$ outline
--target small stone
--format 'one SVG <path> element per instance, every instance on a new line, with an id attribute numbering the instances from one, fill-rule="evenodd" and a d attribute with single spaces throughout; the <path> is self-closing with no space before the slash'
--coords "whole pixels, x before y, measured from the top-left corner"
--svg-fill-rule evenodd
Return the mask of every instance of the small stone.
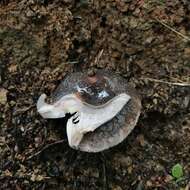
<path id="1" fill-rule="evenodd" d="M 147 181 L 146 184 L 147 187 L 151 187 L 153 185 L 151 181 Z"/>
<path id="2" fill-rule="evenodd" d="M 4 50 L 0 48 L 0 55 L 3 55 L 4 54 Z"/>
<path id="3" fill-rule="evenodd" d="M 132 166 L 129 166 L 127 169 L 128 174 L 132 174 L 133 168 Z"/>
<path id="4" fill-rule="evenodd" d="M 153 100 L 153 102 L 156 106 L 158 102 L 158 101 L 155 97 Z"/>
<path id="5" fill-rule="evenodd" d="M 2 105 L 6 104 L 7 100 L 7 95 L 8 91 L 6 89 L 2 88 L 0 88 L 0 104 L 4 104 Z"/>
<path id="6" fill-rule="evenodd" d="M 115 50 L 112 54 L 112 57 L 117 58 L 121 57 L 120 56 L 120 53 L 116 51 Z"/>
<path id="7" fill-rule="evenodd" d="M 15 64 L 13 64 L 8 67 L 8 71 L 11 73 L 13 73 L 17 71 L 17 65 Z"/>
<path id="8" fill-rule="evenodd" d="M 39 146 L 42 142 L 42 138 L 41 137 L 37 137 L 33 140 L 35 140 L 35 147 L 39 147 Z"/>
<path id="9" fill-rule="evenodd" d="M 0 137 L 0 141 L 4 143 L 6 142 L 6 141 L 5 137 L 1 136 Z"/>
<path id="10" fill-rule="evenodd" d="M 137 140 L 140 144 L 141 146 L 145 146 L 146 142 L 145 143 L 144 135 L 141 134 L 137 136 Z"/>
<path id="11" fill-rule="evenodd" d="M 190 102 L 190 96 L 186 96 L 183 101 L 184 108 L 187 108 Z"/>
<path id="12" fill-rule="evenodd" d="M 12 174 L 8 169 L 4 171 L 4 175 L 6 176 L 10 176 L 9 177 L 14 175 Z"/>
<path id="13" fill-rule="evenodd" d="M 95 75 L 96 73 L 96 69 L 93 68 L 88 71 L 88 76 L 91 77 Z"/>
<path id="14" fill-rule="evenodd" d="M 173 180 L 173 177 L 171 175 L 167 175 L 164 180 L 167 184 L 168 183 Z"/>
<path id="15" fill-rule="evenodd" d="M 26 15 L 27 17 L 31 17 L 35 16 L 35 12 L 31 11 L 33 10 L 28 10 L 30 11 L 27 11 Z"/>
<path id="16" fill-rule="evenodd" d="M 154 39 L 153 37 L 149 37 L 145 40 L 144 44 L 146 45 L 151 44 Z"/>
<path id="17" fill-rule="evenodd" d="M 16 104 L 16 102 L 12 100 L 13 101 L 11 101 L 8 103 L 12 106 L 15 106 Z"/>
<path id="18" fill-rule="evenodd" d="M 23 133 L 25 130 L 23 126 L 21 126 L 20 129 Z"/>
<path id="19" fill-rule="evenodd" d="M 14 148 L 14 151 L 17 152 L 19 151 L 18 145 L 16 144 Z"/>
<path id="20" fill-rule="evenodd" d="M 190 48 L 185 48 L 184 51 L 185 56 L 188 56 L 186 57 L 190 56 Z"/>
<path id="21" fill-rule="evenodd" d="M 44 177 L 40 175 L 32 174 L 30 180 L 31 178 L 31 181 L 35 182 L 36 181 L 40 181 L 44 180 Z"/>
<path id="22" fill-rule="evenodd" d="M 133 17 L 132 17 L 129 22 L 129 27 L 133 29 L 137 27 L 138 25 L 139 24 L 137 19 Z"/>
<path id="23" fill-rule="evenodd" d="M 157 164 L 155 167 L 155 169 L 157 172 L 164 171 L 164 167 L 160 164 Z"/>

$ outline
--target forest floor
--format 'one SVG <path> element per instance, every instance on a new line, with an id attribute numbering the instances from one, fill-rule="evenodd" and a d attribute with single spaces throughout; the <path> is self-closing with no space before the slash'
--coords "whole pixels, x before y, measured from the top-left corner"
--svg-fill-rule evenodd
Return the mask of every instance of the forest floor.
<path id="1" fill-rule="evenodd" d="M 190 53 L 190 4 L 188 0 L 57 0 L 0 0 L 0 7 L 0 190 L 23 190 L 27 189 L 40 190 L 86 189 L 136 190 L 190 190 L 190 85 Z M 137 90 L 141 96 L 143 108 L 138 124 L 126 140 L 119 145 L 102 153 L 96 154 L 85 153 L 73 150 L 68 145 L 66 136 L 57 129 L 58 125 L 65 129 L 65 123 L 61 121 L 54 122 L 45 120 L 37 113 L 36 104 L 38 97 L 43 93 L 50 95 L 67 73 L 79 70 L 88 70 L 88 68 L 109 69 L 118 73 L 129 81 Z M 183 176 L 179 181 L 173 178 L 171 172 L 173 166 L 178 163 L 183 167 Z M 99 62 L 95 61 L 97 56 L 102 50 L 103 52 Z"/>

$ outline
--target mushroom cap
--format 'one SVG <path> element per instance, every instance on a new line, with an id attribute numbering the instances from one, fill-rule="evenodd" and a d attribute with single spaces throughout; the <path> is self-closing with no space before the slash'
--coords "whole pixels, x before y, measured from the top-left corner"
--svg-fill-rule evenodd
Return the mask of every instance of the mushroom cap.
<path id="1" fill-rule="evenodd" d="M 114 146 L 118 144 L 124 140 L 134 128 L 138 120 L 140 114 L 141 108 L 141 101 L 135 89 L 129 85 L 126 79 L 114 73 L 101 70 L 102 71 L 97 71 L 96 75 L 90 78 L 88 75 L 81 72 L 73 73 L 69 74 L 58 87 L 54 93 L 52 97 L 52 101 L 58 101 L 62 96 L 73 93 L 79 97 L 81 101 L 89 105 L 97 107 L 105 106 L 107 104 L 117 95 L 124 93 L 130 96 L 130 100 L 126 103 L 118 114 L 113 118 L 96 129 L 92 132 L 87 132 L 83 137 L 79 145 L 73 148 L 83 151 L 88 152 L 99 152 Z M 99 94 L 106 94 L 106 96 L 102 96 Z"/>
<path id="2" fill-rule="evenodd" d="M 118 91 L 116 89 L 115 85 L 106 74 L 101 71 L 99 71 L 93 76 L 88 76 L 87 74 L 81 73 L 75 73 L 69 74 L 59 86 L 58 88 L 53 95 L 53 100 L 56 101 L 60 98 L 68 94 L 74 94 L 85 104 L 90 105 L 94 107 L 101 107 L 108 103 L 117 95 L 118 95 Z"/>

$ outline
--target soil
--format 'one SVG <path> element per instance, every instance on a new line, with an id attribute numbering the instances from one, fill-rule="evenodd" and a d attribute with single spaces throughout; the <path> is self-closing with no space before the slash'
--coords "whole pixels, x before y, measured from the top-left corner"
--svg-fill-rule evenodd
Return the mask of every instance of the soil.
<path id="1" fill-rule="evenodd" d="M 190 85 L 190 36 L 190 4 L 188 0 L 84 0 L 0 0 L 0 7 L 0 189 L 6 190 L 10 189 L 23 190 L 27 189 L 40 190 L 84 189 L 139 190 L 145 189 L 150 190 L 190 190 Z M 141 96 L 143 108 L 137 126 L 124 142 L 113 148 L 98 154 L 92 154 L 75 151 L 68 146 L 65 130 L 65 120 L 49 121 L 42 119 L 36 109 L 36 102 L 41 93 L 51 94 L 67 73 L 80 70 L 87 71 L 92 68 L 101 69 L 108 69 L 118 73 L 127 79 L 129 83 L 135 87 Z M 178 163 L 183 167 L 183 176 L 179 180 L 173 179 L 171 171 L 173 166 Z M 103 52 L 98 61 L 97 57 Z"/>

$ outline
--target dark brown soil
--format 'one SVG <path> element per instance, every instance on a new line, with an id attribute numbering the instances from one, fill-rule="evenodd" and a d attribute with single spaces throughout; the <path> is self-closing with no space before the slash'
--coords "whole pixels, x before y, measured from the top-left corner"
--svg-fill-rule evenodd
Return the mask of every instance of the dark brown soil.
<path id="1" fill-rule="evenodd" d="M 190 86 L 185 84 L 190 83 L 190 2 L 185 0 L 60 0 L 0 0 L 0 189 L 6 190 L 11 189 L 22 190 L 29 189 L 38 190 L 89 189 L 134 190 L 151 189 L 164 190 L 188 190 L 190 186 Z M 69 148 L 65 134 L 65 120 L 47 121 L 40 117 L 36 110 L 36 102 L 40 94 L 44 93 L 51 94 L 67 73 L 79 70 L 86 71 L 90 68 L 106 68 L 118 73 L 129 81 L 137 90 L 142 97 L 143 110 L 136 128 L 126 140 L 118 146 L 99 154 L 89 154 L 76 151 Z M 171 177 L 171 168 L 178 163 L 183 166 L 184 174 L 182 179 L 177 181 Z M 103 53 L 99 61 L 96 61 L 99 54 L 103 49 Z M 62 139 L 65 141 L 61 143 L 50 144 Z"/>

